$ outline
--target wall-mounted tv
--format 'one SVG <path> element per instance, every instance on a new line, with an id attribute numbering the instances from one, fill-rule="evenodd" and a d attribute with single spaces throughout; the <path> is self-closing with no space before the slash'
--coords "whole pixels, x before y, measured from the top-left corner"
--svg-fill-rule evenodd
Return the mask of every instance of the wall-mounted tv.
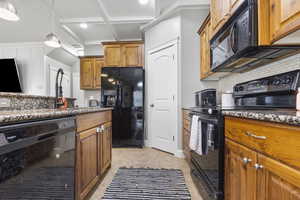
<path id="1" fill-rule="evenodd" d="M 0 92 L 8 92 L 21 93 L 22 91 L 19 74 L 18 67 L 15 59 L 11 58 L 12 59 L 0 59 Z"/>

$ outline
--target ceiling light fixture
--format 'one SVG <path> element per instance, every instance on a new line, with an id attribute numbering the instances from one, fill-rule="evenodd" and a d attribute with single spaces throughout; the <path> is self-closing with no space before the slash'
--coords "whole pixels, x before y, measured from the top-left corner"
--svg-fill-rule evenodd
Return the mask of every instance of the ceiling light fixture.
<path id="1" fill-rule="evenodd" d="M 110 82 L 114 82 L 114 79 L 113 78 L 109 78 L 108 81 Z"/>
<path id="2" fill-rule="evenodd" d="M 139 0 L 139 3 L 143 5 L 145 5 L 149 3 L 149 0 Z"/>
<path id="3" fill-rule="evenodd" d="M 44 42 L 47 46 L 55 48 L 60 48 L 61 46 L 61 42 L 58 38 L 54 33 L 55 25 L 55 13 L 54 9 L 55 7 L 54 2 L 55 4 L 54 0 L 52 0 L 52 9 L 51 13 L 52 17 L 51 15 L 52 25 L 52 32 L 50 33 L 46 36 L 46 40 Z"/>
<path id="4" fill-rule="evenodd" d="M 108 77 L 108 74 L 101 74 L 101 77 Z"/>
<path id="5" fill-rule="evenodd" d="M 80 27 L 83 29 L 87 29 L 88 28 L 88 24 L 86 23 L 80 23 Z"/>
<path id="6" fill-rule="evenodd" d="M 18 21 L 20 19 L 17 13 L 17 11 L 13 4 L 12 4 L 7 0 L 0 0 L 0 18 L 10 21 Z"/>

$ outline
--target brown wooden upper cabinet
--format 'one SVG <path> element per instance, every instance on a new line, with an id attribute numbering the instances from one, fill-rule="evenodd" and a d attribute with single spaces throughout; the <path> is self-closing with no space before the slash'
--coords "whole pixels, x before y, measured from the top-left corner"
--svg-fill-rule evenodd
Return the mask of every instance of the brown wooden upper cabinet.
<path id="1" fill-rule="evenodd" d="M 105 66 L 110 67 L 142 67 L 144 64 L 144 47 L 143 42 L 139 41 L 134 41 L 136 42 L 106 42 L 102 43 L 104 47 L 105 61 Z"/>
<path id="2" fill-rule="evenodd" d="M 88 57 L 86 58 L 81 58 L 80 65 L 80 85 L 81 89 L 85 90 L 98 89 L 101 87 L 101 69 L 104 65 L 104 60 L 103 58 L 95 57 Z"/>
<path id="3" fill-rule="evenodd" d="M 211 0 L 211 6 L 210 10 L 211 16 L 211 26 L 212 34 L 214 35 L 224 24 L 229 17 L 229 5 L 231 0 Z"/>
<path id="4" fill-rule="evenodd" d="M 200 78 L 203 79 L 207 78 L 212 72 L 211 73 L 210 66 L 210 41 L 211 27 L 211 23 L 210 16 L 208 16 L 205 21 L 202 25 L 198 32 L 200 36 L 200 47 L 201 45 L 200 54 Z"/>
<path id="5" fill-rule="evenodd" d="M 278 40 L 295 31 L 300 29 L 300 1 L 298 0 L 268 0 L 270 1 L 269 5 L 270 13 L 270 32 L 271 42 L 274 42 Z"/>

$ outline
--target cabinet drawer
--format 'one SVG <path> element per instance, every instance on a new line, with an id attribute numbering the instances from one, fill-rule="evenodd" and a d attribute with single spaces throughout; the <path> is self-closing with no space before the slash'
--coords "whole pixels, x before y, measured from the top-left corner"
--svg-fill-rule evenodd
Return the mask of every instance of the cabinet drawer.
<path id="1" fill-rule="evenodd" d="M 111 111 L 102 111 L 104 112 L 99 112 L 83 114 L 77 116 L 76 118 L 77 128 L 77 132 L 79 132 L 90 129 L 99 125 L 103 123 L 108 122 L 112 120 Z"/>
<path id="2" fill-rule="evenodd" d="M 225 117 L 225 136 L 230 139 L 246 146 L 283 162 L 297 168 L 300 168 L 300 127 L 286 125 L 253 120 L 249 120 L 230 117 Z"/>

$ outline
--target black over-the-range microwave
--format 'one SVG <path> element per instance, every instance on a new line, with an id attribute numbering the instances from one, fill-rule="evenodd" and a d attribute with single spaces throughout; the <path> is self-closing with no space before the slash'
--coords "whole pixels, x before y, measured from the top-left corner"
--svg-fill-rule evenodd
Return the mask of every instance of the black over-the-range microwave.
<path id="1" fill-rule="evenodd" d="M 215 35 L 210 42 L 211 48 L 211 70 L 214 72 L 243 72 L 271 62 L 280 57 L 292 54 L 296 54 L 300 49 L 300 45 L 276 45 L 262 46 L 258 44 L 258 4 L 257 0 L 245 0 L 244 2 L 223 26 Z"/>

